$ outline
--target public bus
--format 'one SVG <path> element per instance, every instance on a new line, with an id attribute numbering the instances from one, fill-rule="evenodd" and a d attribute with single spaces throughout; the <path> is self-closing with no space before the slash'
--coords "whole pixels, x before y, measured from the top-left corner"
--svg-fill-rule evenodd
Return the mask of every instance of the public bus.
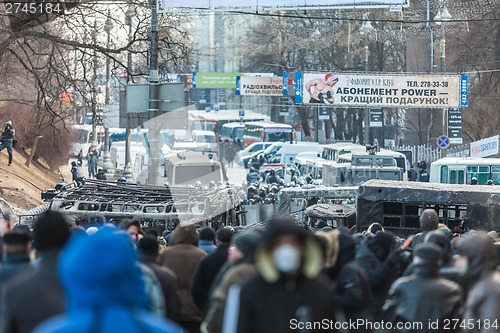
<path id="1" fill-rule="evenodd" d="M 188 112 L 188 132 L 190 133 L 194 130 L 201 130 L 212 131 L 216 134 L 218 141 L 221 134 L 222 126 L 228 123 L 240 123 L 260 121 L 270 121 L 270 117 L 262 114 L 247 110 L 244 111 L 244 116 L 240 118 L 240 110 L 224 110 L 214 111 L 212 110 L 208 112 L 203 110 L 192 110 Z"/>
<path id="2" fill-rule="evenodd" d="M 223 125 L 222 124 L 222 128 L 220 136 L 220 140 L 223 141 L 227 140 L 231 142 L 237 139 L 243 140 L 245 125 L 244 123 L 236 122 L 232 123 L 227 123 Z"/>
<path id="3" fill-rule="evenodd" d="M 431 163 L 429 175 L 430 177 L 430 182 L 446 184 L 471 184 L 472 177 L 477 177 L 477 185 L 486 185 L 490 179 L 492 180 L 494 185 L 500 185 L 500 158 L 488 158 L 468 157 L 464 158 L 446 157 Z"/>
<path id="4" fill-rule="evenodd" d="M 440 222 L 448 226 L 453 232 L 464 232 L 471 229 L 488 231 L 500 229 L 500 187 L 479 185 L 473 186 L 460 184 L 440 184 L 408 181 L 404 182 L 374 179 L 366 182 L 359 187 L 356 206 L 357 212 L 357 231 L 361 232 L 367 229 L 372 222 L 379 222 L 384 228 L 400 236 L 406 236 L 420 232 L 419 217 L 424 209 L 430 208 L 436 210 Z"/>
<path id="5" fill-rule="evenodd" d="M 295 141 L 295 132 L 291 125 L 286 124 L 263 122 L 250 122 L 245 124 L 245 129 L 243 139 L 244 148 L 255 142 L 276 142 L 280 141 L 285 142 L 290 142 Z"/>

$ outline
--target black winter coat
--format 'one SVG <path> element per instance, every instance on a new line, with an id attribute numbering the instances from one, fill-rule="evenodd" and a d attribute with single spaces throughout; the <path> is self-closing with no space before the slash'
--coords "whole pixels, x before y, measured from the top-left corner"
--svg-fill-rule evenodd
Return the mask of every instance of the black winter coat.
<path id="1" fill-rule="evenodd" d="M 158 264 L 155 256 L 139 256 L 141 262 L 151 269 L 157 278 L 160 283 L 165 301 L 166 317 L 170 319 L 175 321 L 178 319 L 181 303 L 178 294 L 177 278 L 174 272 L 171 270 Z"/>
<path id="2" fill-rule="evenodd" d="M 191 294 L 198 308 L 202 310 L 203 314 L 206 314 L 208 310 L 209 300 L 209 292 L 212 284 L 220 269 L 227 261 L 228 251 L 229 244 L 220 244 L 214 252 L 206 256 L 198 265 L 191 281 L 190 288 Z"/>
<path id="3" fill-rule="evenodd" d="M 304 313 L 302 320 L 306 322 L 326 323 L 335 322 L 334 309 L 334 295 L 329 286 L 319 279 L 308 279 L 302 276 L 294 281 L 288 281 L 283 277 L 275 283 L 271 284 L 264 280 L 260 275 L 256 275 L 241 286 L 239 316 L 237 333 L 244 333 L 269 332 L 276 333 L 288 333 L 295 330 L 301 331 L 295 328 L 301 320 L 301 312 Z M 327 327 L 318 327 L 307 330 L 309 332 L 335 332 Z"/>
<path id="4" fill-rule="evenodd" d="M 398 265 L 392 266 L 392 267 L 385 262 L 379 260 L 366 243 L 362 243 L 359 247 L 356 256 L 356 260 L 360 266 L 365 272 L 371 287 L 373 298 L 371 309 L 371 312 L 374 320 L 379 321 L 383 319 L 382 308 L 385 302 L 389 290 L 392 284 L 399 276 L 399 269 Z"/>
<path id="5" fill-rule="evenodd" d="M 404 333 L 417 333 L 422 331 L 422 329 L 429 333 L 457 332 L 461 330 L 460 325 L 452 325 L 453 320 L 461 320 L 463 312 L 463 298 L 461 287 L 456 283 L 444 278 L 438 277 L 438 269 L 434 272 L 428 273 L 425 268 L 417 266 L 414 274 L 396 280 L 391 288 L 386 302 L 383 309 L 387 320 L 392 322 L 396 326 L 395 322 L 421 323 L 425 326 L 421 329 L 405 330 Z M 440 323 L 435 327 L 429 327 L 429 322 L 434 323 Z M 448 323 L 448 327 L 444 326 Z"/>
<path id="6" fill-rule="evenodd" d="M 62 314 L 65 310 L 65 295 L 59 281 L 57 274 L 57 252 L 50 251 L 44 254 L 37 266 L 31 272 L 17 276 L 6 285 L 2 295 L 2 304 L 0 304 L 1 317 L 0 321 L 3 327 L 0 327 L 0 332 L 17 333 L 28 333 L 45 320 L 55 315 Z"/>

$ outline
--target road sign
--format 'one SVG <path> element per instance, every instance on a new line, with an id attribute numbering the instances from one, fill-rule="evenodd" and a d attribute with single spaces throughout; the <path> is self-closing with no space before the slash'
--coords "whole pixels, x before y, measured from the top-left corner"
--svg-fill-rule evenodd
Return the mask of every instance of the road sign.
<path id="1" fill-rule="evenodd" d="M 240 109 L 239 112 L 239 117 L 242 118 L 245 116 L 245 110 L 244 109 Z"/>
<path id="2" fill-rule="evenodd" d="M 463 144 L 462 133 L 462 113 L 460 109 L 449 109 L 448 112 L 448 134 L 450 139 L 450 143 L 453 144 Z"/>
<path id="3" fill-rule="evenodd" d="M 383 113 L 382 109 L 370 109 L 370 121 L 369 126 L 372 127 L 383 127 Z"/>
<path id="4" fill-rule="evenodd" d="M 436 141 L 438 147 L 442 149 L 445 149 L 449 147 L 451 143 L 449 137 L 446 135 L 442 135 L 438 137 Z"/>
<path id="5" fill-rule="evenodd" d="M 318 119 L 321 120 L 329 120 L 329 113 L 327 108 L 323 107 L 318 110 Z"/>

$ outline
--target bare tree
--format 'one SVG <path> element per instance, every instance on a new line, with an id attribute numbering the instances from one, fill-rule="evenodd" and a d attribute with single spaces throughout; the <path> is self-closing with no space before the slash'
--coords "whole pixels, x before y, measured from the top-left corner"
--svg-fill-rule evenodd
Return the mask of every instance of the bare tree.
<path id="1" fill-rule="evenodd" d="M 65 12 L 51 15 L 28 15 L 21 13 L 14 15 L 5 13 L 0 21 L 0 28 L 5 32 L 0 39 L 0 71 L 5 84 L 0 89 L 0 99 L 4 101 L 0 111 L 2 118 L 12 118 L 16 114 L 22 115 L 19 119 L 18 135 L 22 140 L 22 145 L 29 153 L 26 164 L 29 165 L 33 159 L 43 158 L 50 167 L 54 168 L 66 161 L 73 134 L 68 126 L 76 117 L 77 110 L 83 108 L 95 110 L 98 91 L 97 73 L 102 73 L 106 63 L 110 63 L 112 76 L 124 73 L 131 77 L 143 78 L 149 75 L 148 69 L 150 18 L 150 1 L 135 2 L 136 14 L 131 22 L 130 35 L 124 19 L 128 4 L 121 4 L 90 2 L 82 2 L 75 6 L 67 6 Z M 180 24 L 181 17 L 177 15 L 166 15 L 161 18 L 161 28 L 159 68 L 161 75 L 177 71 L 182 71 L 189 66 L 190 60 L 191 39 L 187 36 L 187 29 Z M 106 21 L 112 21 L 111 44 L 106 43 L 105 28 Z M 127 56 L 129 52 L 133 54 L 134 62 L 132 69 L 127 67 Z M 62 100 L 63 95 L 68 97 L 66 101 Z"/>

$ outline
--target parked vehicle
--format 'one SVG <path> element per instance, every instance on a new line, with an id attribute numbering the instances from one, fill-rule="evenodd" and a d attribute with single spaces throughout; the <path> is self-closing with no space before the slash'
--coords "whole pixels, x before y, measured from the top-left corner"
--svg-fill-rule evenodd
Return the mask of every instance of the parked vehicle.
<path id="1" fill-rule="evenodd" d="M 243 140 L 244 148 L 255 142 L 276 142 L 280 141 L 285 142 L 290 142 L 295 141 L 296 137 L 295 132 L 291 125 L 285 124 L 276 123 L 258 122 L 249 122 L 245 124 L 245 130 Z"/>
<path id="2" fill-rule="evenodd" d="M 471 184 L 473 178 L 477 179 L 477 185 L 486 185 L 490 179 L 493 185 L 500 185 L 500 158 L 479 158 L 475 157 L 457 158 L 446 157 L 438 160 L 431 163 L 430 170 L 430 182 L 447 184 Z"/>
<path id="3" fill-rule="evenodd" d="M 260 152 L 264 150 L 272 144 L 273 143 L 267 142 L 255 142 L 244 149 L 238 152 L 236 156 L 236 161 L 237 165 L 242 166 L 243 166 L 248 169 L 248 163 L 251 158 L 253 158 L 253 156 L 256 152 Z"/>
<path id="4" fill-rule="evenodd" d="M 429 208 L 435 209 L 440 222 L 448 226 L 453 232 L 464 232 L 469 229 L 484 230 L 500 230 L 500 187 L 479 185 L 475 186 L 451 184 L 442 184 L 436 185 L 435 183 L 377 180 L 373 179 L 361 185 L 357 199 L 357 232 L 365 231 L 371 223 L 376 222 L 382 224 L 385 230 L 389 230 L 400 236 L 406 236 L 420 232 L 419 217 L 423 210 Z"/>
<path id="5" fill-rule="evenodd" d="M 157 183 L 165 183 L 171 186 L 184 185 L 195 185 L 198 183 L 203 186 L 208 186 L 212 184 L 216 184 L 225 180 L 224 172 L 220 161 L 216 159 L 212 153 L 207 153 L 187 151 L 181 152 L 174 152 L 165 155 L 164 159 L 159 166 L 159 179 Z M 135 181 L 139 184 L 145 184 L 148 177 L 148 169 L 146 166 L 139 175 Z"/>

